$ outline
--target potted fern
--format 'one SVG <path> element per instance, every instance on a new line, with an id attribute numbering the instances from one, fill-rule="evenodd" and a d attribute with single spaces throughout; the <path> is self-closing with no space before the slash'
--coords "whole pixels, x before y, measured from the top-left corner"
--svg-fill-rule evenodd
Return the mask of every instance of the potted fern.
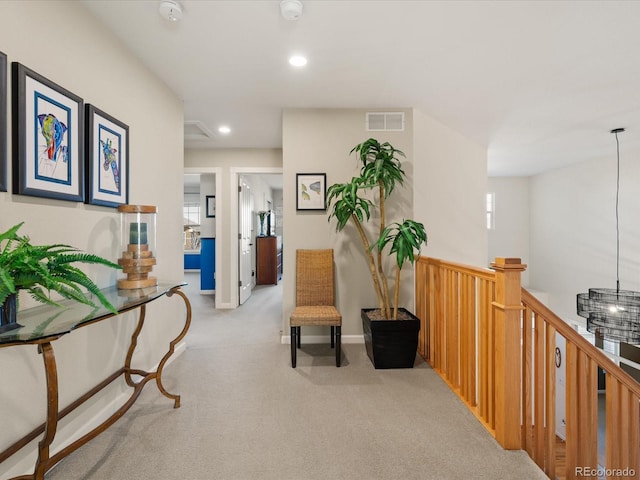
<path id="1" fill-rule="evenodd" d="M 23 224 L 21 223 L 0 234 L 0 333 L 20 327 L 16 320 L 17 314 L 17 298 L 20 290 L 26 290 L 32 298 L 39 302 L 60 306 L 58 302 L 51 298 L 50 292 L 56 292 L 65 299 L 71 299 L 92 306 L 97 306 L 83 289 L 94 295 L 101 304 L 113 313 L 118 313 L 93 281 L 82 271 L 74 265 L 78 263 L 99 264 L 118 269 L 120 266 L 96 255 L 84 253 L 73 247 L 62 244 L 36 246 L 31 244 L 29 237 L 19 235 L 18 231 Z"/>
<path id="2" fill-rule="evenodd" d="M 351 149 L 350 154 L 356 153 L 361 164 L 359 176 L 353 177 L 350 182 L 330 186 L 327 191 L 327 200 L 330 207 L 329 220 L 336 219 L 336 231 L 342 231 L 350 222 L 356 227 L 368 264 L 373 284 L 378 300 L 378 308 L 362 308 L 363 331 L 368 355 L 376 368 L 412 368 L 415 359 L 420 321 L 413 314 L 398 305 L 401 269 L 408 262 L 413 264 L 423 244 L 427 243 L 427 235 L 423 224 L 407 218 L 400 222 L 386 223 L 386 201 L 395 188 L 402 185 L 405 177 L 399 157 L 405 157 L 404 153 L 387 142 L 381 143 L 375 139 L 371 138 Z M 384 262 L 385 255 L 393 255 L 394 281 L 392 296 Z M 376 239 L 370 239 L 364 223 L 377 219 Z M 376 204 L 371 198 L 378 200 Z"/>

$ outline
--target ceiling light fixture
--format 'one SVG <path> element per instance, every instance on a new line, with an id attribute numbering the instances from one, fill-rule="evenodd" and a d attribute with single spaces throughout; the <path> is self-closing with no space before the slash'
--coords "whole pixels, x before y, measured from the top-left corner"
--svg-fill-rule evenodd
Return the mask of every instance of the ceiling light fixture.
<path id="1" fill-rule="evenodd" d="M 222 134 L 228 134 L 232 131 L 231 130 L 229 126 L 221 126 L 218 128 L 218 132 Z"/>
<path id="2" fill-rule="evenodd" d="M 620 160 L 618 133 L 624 132 L 625 128 L 617 128 L 610 131 L 615 134 L 617 150 L 617 175 L 615 213 L 616 223 L 616 289 L 602 288 L 592 288 L 586 293 L 577 294 L 577 314 L 587 319 L 587 330 L 607 340 L 620 341 L 631 344 L 640 344 L 640 292 L 625 290 L 620 290 L 619 269 L 619 218 Z"/>
<path id="3" fill-rule="evenodd" d="M 160 2 L 159 8 L 159 12 L 162 17 L 172 22 L 178 22 L 182 17 L 182 9 L 178 2 L 173 0 L 164 0 Z"/>
<path id="4" fill-rule="evenodd" d="M 287 20 L 298 20 L 302 14 L 303 5 L 301 1 L 297 0 L 281 0 L 280 5 L 281 15 Z"/>
<path id="5" fill-rule="evenodd" d="M 305 66 L 307 63 L 307 59 L 303 56 L 297 55 L 293 55 L 295 56 L 290 57 L 289 62 L 292 66 L 299 67 Z"/>

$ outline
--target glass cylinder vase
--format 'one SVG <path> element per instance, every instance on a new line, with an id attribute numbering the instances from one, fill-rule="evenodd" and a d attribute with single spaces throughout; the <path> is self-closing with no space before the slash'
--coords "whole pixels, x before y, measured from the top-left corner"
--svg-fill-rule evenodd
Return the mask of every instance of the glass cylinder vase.
<path id="1" fill-rule="evenodd" d="M 156 262 L 154 254 L 156 247 L 156 224 L 157 210 L 156 206 L 140 205 L 119 205 L 118 209 L 121 217 L 121 236 L 122 256 L 117 263 L 122 266 L 122 271 L 127 277 L 119 279 L 117 283 L 119 289 L 136 289 L 157 286 L 157 278 L 148 276 Z"/>

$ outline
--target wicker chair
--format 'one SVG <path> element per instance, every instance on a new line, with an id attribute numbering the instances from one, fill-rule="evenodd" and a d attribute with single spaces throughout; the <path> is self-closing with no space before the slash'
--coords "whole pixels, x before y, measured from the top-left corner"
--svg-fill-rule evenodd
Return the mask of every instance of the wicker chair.
<path id="1" fill-rule="evenodd" d="M 332 248 L 322 250 L 296 250 L 296 306 L 290 318 L 291 340 L 291 356 L 292 368 L 296 367 L 297 348 L 300 348 L 300 326 L 331 326 L 331 349 L 335 343 L 336 367 L 340 367 L 341 357 L 341 331 L 342 317 L 335 305 L 333 252 Z"/>

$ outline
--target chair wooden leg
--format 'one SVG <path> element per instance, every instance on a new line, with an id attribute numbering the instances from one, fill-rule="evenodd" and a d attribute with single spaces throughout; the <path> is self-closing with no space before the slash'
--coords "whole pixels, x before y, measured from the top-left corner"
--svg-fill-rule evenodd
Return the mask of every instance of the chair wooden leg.
<path id="1" fill-rule="evenodd" d="M 336 329 L 336 367 L 340 367 L 341 363 L 341 326 L 337 326 Z"/>
<path id="2" fill-rule="evenodd" d="M 291 341 L 291 360 L 292 368 L 296 368 L 296 361 L 297 353 L 296 349 L 297 339 L 296 341 L 297 333 L 297 328 L 299 327 L 291 327 L 290 329 Z"/>
<path id="3" fill-rule="evenodd" d="M 335 330 L 335 327 L 333 326 L 330 327 L 331 331 L 331 348 L 334 348 Z"/>

